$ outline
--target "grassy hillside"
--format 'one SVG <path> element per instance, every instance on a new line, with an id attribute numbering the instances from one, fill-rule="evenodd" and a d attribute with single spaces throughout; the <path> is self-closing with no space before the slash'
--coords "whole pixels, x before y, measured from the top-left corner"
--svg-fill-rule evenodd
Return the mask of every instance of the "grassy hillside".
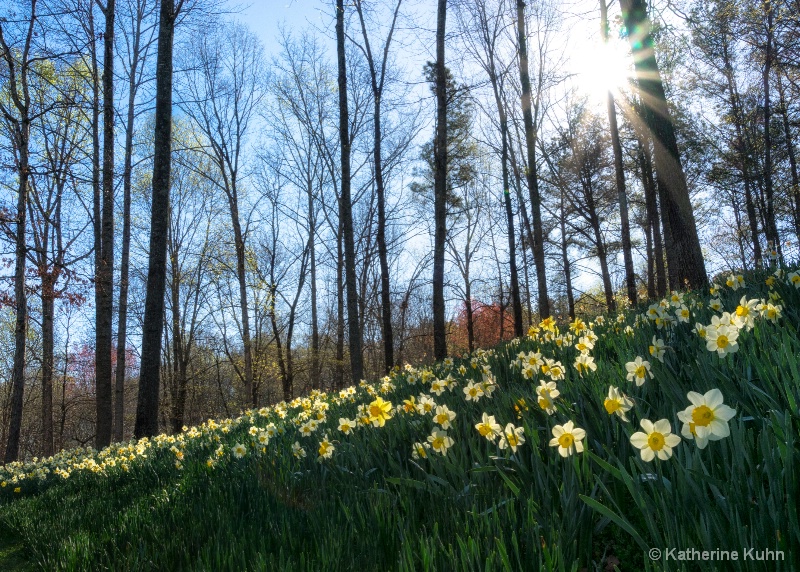
<path id="1" fill-rule="evenodd" d="M 0 569 L 83 570 L 613 570 L 771 570 L 800 569 L 800 526 L 798 522 L 800 398 L 800 274 L 732 276 L 708 293 L 677 294 L 647 309 L 568 325 L 544 322 L 526 338 L 421 370 L 408 367 L 384 379 L 332 394 L 318 394 L 149 440 L 121 444 L 102 451 L 69 451 L 46 460 L 0 468 Z M 698 562 L 702 551 L 737 551 L 736 561 Z M 751 561 L 768 549 L 783 552 L 783 560 Z M 663 551 L 654 561 L 650 549 Z"/>

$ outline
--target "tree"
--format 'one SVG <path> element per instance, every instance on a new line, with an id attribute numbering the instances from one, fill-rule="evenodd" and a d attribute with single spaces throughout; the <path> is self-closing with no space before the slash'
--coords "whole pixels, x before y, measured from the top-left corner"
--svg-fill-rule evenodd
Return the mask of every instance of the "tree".
<path id="1" fill-rule="evenodd" d="M 99 0 L 95 0 L 105 16 L 104 48 L 102 86 L 103 100 L 103 157 L 102 208 L 100 223 L 94 226 L 100 229 L 100 238 L 95 240 L 95 245 L 100 247 L 100 254 L 96 256 L 95 281 L 96 302 L 95 319 L 97 359 L 96 364 L 96 447 L 100 449 L 110 444 L 112 435 L 112 368 L 111 363 L 113 302 L 114 230 L 114 150 L 115 145 L 114 132 L 115 107 L 114 100 L 114 74 L 115 0 L 106 0 L 105 7 Z"/>
<path id="2" fill-rule="evenodd" d="M 182 99 L 181 106 L 204 139 L 198 144 L 214 166 L 214 172 L 200 172 L 227 197 L 236 257 L 236 277 L 238 282 L 241 331 L 244 359 L 243 385 L 247 403 L 254 404 L 256 399 L 253 389 L 253 366 L 249 304 L 247 288 L 247 242 L 250 216 L 241 212 L 245 206 L 242 161 L 251 122 L 266 94 L 265 64 L 262 47 L 256 36 L 239 24 L 219 26 L 194 39 L 190 57 L 194 71 L 187 74 L 181 88 Z"/>
<path id="3" fill-rule="evenodd" d="M 533 120 L 527 44 L 527 35 L 525 27 L 525 3 L 521 0 L 517 0 L 517 35 L 521 89 L 521 102 L 523 114 L 527 168 L 526 176 L 527 180 L 532 212 L 533 242 L 532 246 L 537 276 L 538 288 L 538 307 L 540 320 L 550 316 L 544 253 L 544 236 L 542 227 L 541 206 L 541 200 L 539 190 L 536 157 L 536 135 Z"/>
<path id="4" fill-rule="evenodd" d="M 629 302 L 632 307 L 636 305 L 637 297 L 636 279 L 633 265 L 627 195 L 626 191 L 622 149 L 617 121 L 615 103 L 613 93 L 609 90 L 607 94 L 607 106 L 612 148 L 614 157 L 615 177 L 618 195 L 620 214 L 622 247 L 623 253 L 627 290 Z M 600 0 L 601 24 L 601 33 L 604 44 L 608 44 L 608 36 L 609 30 L 606 0 Z"/>
<path id="5" fill-rule="evenodd" d="M 345 284 L 347 295 L 347 317 L 349 340 L 351 376 L 354 385 L 363 378 L 362 334 L 358 314 L 358 297 L 355 264 L 355 250 L 351 190 L 351 150 L 352 142 L 348 109 L 347 74 L 345 47 L 344 14 L 343 0 L 337 0 L 336 9 L 336 26 L 339 103 L 339 126 L 341 177 L 341 195 L 339 201 L 339 217 L 341 221 L 344 247 Z"/>
<path id="6" fill-rule="evenodd" d="M 446 70 L 445 63 L 446 0 L 438 0 L 437 13 L 435 80 L 436 107 L 437 111 L 434 150 L 434 248 L 432 290 L 434 356 L 435 360 L 444 360 L 447 354 L 444 289 L 444 275 L 447 199 L 447 174 L 448 160 Z"/>
<path id="7" fill-rule="evenodd" d="M 38 34 L 37 17 L 37 0 L 31 0 L 29 12 L 16 21 L 0 20 L 0 48 L 3 67 L 0 71 L 0 77 L 4 77 L 8 96 L 0 98 L 0 111 L 10 131 L 18 182 L 16 212 L 12 218 L 16 223 L 15 242 L 14 303 L 16 308 L 14 360 L 11 381 L 12 390 L 8 440 L 5 453 L 5 463 L 14 461 L 18 458 L 22 415 L 28 319 L 28 306 L 26 288 L 26 214 L 28 206 L 29 179 L 31 175 L 29 151 L 31 123 L 39 110 L 33 108 L 30 91 L 34 63 L 38 56 L 34 39 Z"/>
<path id="8" fill-rule="evenodd" d="M 685 286 L 692 288 L 703 288 L 708 280 L 685 176 L 681 162 L 675 131 L 655 54 L 650 22 L 647 13 L 645 0 L 620 0 L 624 22 L 633 54 L 638 86 L 644 112 L 643 118 L 653 139 L 656 179 L 661 199 L 662 216 L 665 229 L 670 229 L 665 234 L 665 246 L 670 287 L 676 290 Z"/>
<path id="9" fill-rule="evenodd" d="M 381 293 L 381 320 L 384 350 L 384 369 L 387 374 L 394 365 L 394 355 L 391 313 L 391 298 L 386 239 L 386 217 L 384 173 L 382 151 L 382 134 L 381 111 L 390 45 L 402 0 L 397 0 L 380 61 L 376 61 L 371 48 L 361 0 L 356 0 L 355 5 L 361 26 L 363 41 L 363 50 L 368 63 L 371 89 L 373 97 L 373 155 L 378 214 L 377 229 L 377 242 L 380 267 Z"/>
<path id="10" fill-rule="evenodd" d="M 515 337 L 523 336 L 522 311 L 516 255 L 516 238 L 510 190 L 509 169 L 509 151 L 510 139 L 507 114 L 503 97 L 505 73 L 498 70 L 497 51 L 497 44 L 501 37 L 503 29 L 503 14 L 505 6 L 503 2 L 498 3 L 496 13 L 490 15 L 486 0 L 476 0 L 466 6 L 470 14 L 471 22 L 466 25 L 470 50 L 487 76 L 491 85 L 499 120 L 499 127 L 501 139 L 501 161 L 503 196 L 508 234 L 510 281 Z"/>
<path id="11" fill-rule="evenodd" d="M 172 130 L 173 43 L 176 21 L 185 0 L 161 0 L 160 4 L 157 59 L 155 129 L 152 183 L 153 187 L 146 300 L 142 339 L 142 352 L 136 420 L 134 433 L 137 438 L 158 434 L 161 355 L 165 301 L 169 215 Z"/>
<path id="12" fill-rule="evenodd" d="M 127 367 L 126 354 L 127 350 L 128 305 L 130 274 L 131 204 L 134 139 L 137 97 L 146 80 L 152 79 L 145 72 L 155 38 L 155 32 L 158 26 L 155 17 L 155 9 L 157 5 L 153 0 L 125 0 L 122 5 L 124 21 L 120 27 L 123 41 L 116 44 L 122 55 L 123 76 L 127 79 L 128 94 L 125 127 L 124 158 L 122 178 L 123 188 L 122 238 L 120 264 L 117 343 L 117 356 L 115 373 L 113 425 L 113 440 L 122 441 L 124 437 L 124 389 Z"/>

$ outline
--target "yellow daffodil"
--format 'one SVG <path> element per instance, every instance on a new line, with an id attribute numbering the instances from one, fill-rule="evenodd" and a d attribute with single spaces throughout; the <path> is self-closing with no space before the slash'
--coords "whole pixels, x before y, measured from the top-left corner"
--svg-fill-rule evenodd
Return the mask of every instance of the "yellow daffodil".
<path id="1" fill-rule="evenodd" d="M 604 407 L 609 415 L 617 414 L 623 421 L 627 422 L 628 420 L 625 414 L 633 407 L 633 401 L 616 387 L 611 385 L 609 388 L 608 395 L 604 402 Z"/>
<path id="2" fill-rule="evenodd" d="M 651 366 L 648 360 L 644 360 L 638 355 L 634 361 L 626 363 L 627 374 L 626 379 L 629 381 L 635 381 L 637 386 L 642 386 L 645 382 L 648 375 L 651 379 L 655 376 L 651 371 Z"/>
<path id="3" fill-rule="evenodd" d="M 518 447 L 525 443 L 524 432 L 524 427 L 516 427 L 512 424 L 508 423 L 502 433 L 499 443 L 499 448 L 502 449 L 511 448 L 512 452 L 516 452 Z"/>
<path id="4" fill-rule="evenodd" d="M 392 405 L 389 401 L 384 401 L 381 397 L 377 397 L 374 401 L 369 404 L 368 412 L 370 422 L 376 427 L 383 427 L 386 421 L 392 417 L 391 411 L 392 409 Z"/>

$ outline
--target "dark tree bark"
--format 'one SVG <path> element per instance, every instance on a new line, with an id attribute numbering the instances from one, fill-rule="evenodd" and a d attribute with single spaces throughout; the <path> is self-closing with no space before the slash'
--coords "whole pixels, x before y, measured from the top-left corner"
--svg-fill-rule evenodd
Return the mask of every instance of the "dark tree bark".
<path id="1" fill-rule="evenodd" d="M 169 220 L 172 122 L 173 44 L 175 21 L 183 1 L 161 0 L 158 39 L 154 152 L 153 187 L 147 286 L 142 341 L 142 354 L 135 431 L 136 438 L 158 434 L 160 371 L 166 288 L 167 236 Z"/>
<path id="2" fill-rule="evenodd" d="M 645 0 L 621 0 L 623 18 L 632 50 L 644 113 L 644 120 L 653 138 L 655 167 L 665 231 L 667 262 L 670 287 L 675 289 L 705 287 L 708 281 L 685 176 L 681 163 L 675 132 L 654 50 L 654 43 L 647 14 Z"/>
<path id="3" fill-rule="evenodd" d="M 96 0 L 105 16 L 103 75 L 103 168 L 101 228 L 99 265 L 95 268 L 96 308 L 96 440 L 96 448 L 100 449 L 110 444 L 112 433 L 113 412 L 112 393 L 112 365 L 111 361 L 112 345 L 114 234 L 114 123 L 115 110 L 114 99 L 114 52 L 115 0 L 106 0 L 105 8 Z"/>
<path id="4" fill-rule="evenodd" d="M 790 167 L 791 177 L 791 187 L 790 192 L 793 210 L 796 236 L 800 241 L 800 179 L 792 134 L 790 126 L 788 110 L 785 95 L 781 70 L 777 75 L 777 84 L 780 100 L 780 109 Z"/>
<path id="5" fill-rule="evenodd" d="M 561 247 L 562 262 L 565 280 L 565 285 L 568 304 L 568 313 L 571 321 L 575 319 L 575 302 L 572 284 L 571 265 L 568 253 L 568 244 L 566 224 L 565 195 L 563 187 L 560 191 L 560 199 L 559 220 L 561 239 L 560 243 Z"/>
<path id="6" fill-rule="evenodd" d="M 655 287 L 655 293 L 653 297 L 657 296 L 662 297 L 666 295 L 666 274 L 664 266 L 664 258 L 663 245 L 660 227 L 660 219 L 657 198 L 657 192 L 652 170 L 652 162 L 649 148 L 650 142 L 643 133 L 639 132 L 637 144 L 638 148 L 637 157 L 641 174 L 645 200 L 648 225 L 652 234 L 653 248 L 653 267 L 648 267 L 649 274 L 654 275 Z"/>
<path id="7" fill-rule="evenodd" d="M 537 275 L 538 291 L 538 308 L 540 320 L 549 317 L 550 313 L 544 252 L 544 242 L 541 212 L 541 199 L 538 184 L 538 178 L 536 158 L 536 135 L 533 122 L 530 79 L 529 74 L 527 39 L 525 24 L 525 4 L 523 0 L 517 0 L 516 6 L 517 18 L 517 39 L 518 43 L 520 76 L 522 92 L 521 99 L 527 158 L 527 180 L 531 206 L 534 263 Z"/>
<path id="8" fill-rule="evenodd" d="M 774 205 L 772 150 L 770 123 L 771 119 L 771 94 L 770 77 L 773 60 L 774 10 L 771 0 L 764 0 L 763 7 L 767 17 L 766 28 L 764 66 L 762 78 L 764 95 L 764 114 L 763 118 L 764 130 L 764 161 L 763 172 L 766 203 L 765 222 L 765 229 L 767 238 L 777 250 L 780 257 L 782 253 L 776 223 Z"/>
<path id="9" fill-rule="evenodd" d="M 343 0 L 337 0 L 336 11 L 336 28 L 339 100 L 339 130 L 341 150 L 341 192 L 339 208 L 344 245 L 345 283 L 347 299 L 347 315 L 351 371 L 351 378 L 355 386 L 363 377 L 363 362 L 362 337 L 358 314 L 358 296 L 355 263 L 355 249 L 352 210 L 350 161 L 351 147 L 347 89 L 347 74 L 345 54 L 344 11 Z"/>
<path id="10" fill-rule="evenodd" d="M 621 227 L 621 237 L 628 298 L 631 307 L 635 306 L 637 302 L 636 278 L 633 264 L 628 205 L 623 164 L 623 158 L 618 127 L 614 97 L 612 91 L 607 92 L 607 107 L 614 160 L 616 186 L 618 191 Z M 601 31 L 603 42 L 608 44 L 608 21 L 606 1 L 600 0 L 601 22 Z"/>
<path id="11" fill-rule="evenodd" d="M 11 379 L 11 406 L 8 436 L 4 459 L 6 463 L 17 461 L 21 431 L 25 375 L 26 344 L 28 321 L 28 312 L 25 274 L 26 264 L 26 214 L 28 203 L 30 169 L 29 164 L 29 150 L 31 119 L 31 98 L 29 92 L 29 74 L 32 63 L 31 51 L 37 15 L 37 0 L 32 0 L 25 38 L 18 57 L 6 41 L 4 21 L 0 21 L 0 47 L 8 75 L 8 89 L 10 102 L 0 102 L 0 111 L 13 129 L 13 143 L 18 183 L 15 242 L 14 295 L 16 313 L 14 334 L 15 346 Z"/>
<path id="12" fill-rule="evenodd" d="M 445 46 L 446 12 L 447 0 L 438 0 L 437 17 L 435 76 L 435 88 L 437 107 L 437 113 L 434 152 L 434 245 L 432 293 L 434 359 L 443 360 L 447 355 L 444 286 L 444 273 L 446 229 L 447 189 L 447 110 Z"/>

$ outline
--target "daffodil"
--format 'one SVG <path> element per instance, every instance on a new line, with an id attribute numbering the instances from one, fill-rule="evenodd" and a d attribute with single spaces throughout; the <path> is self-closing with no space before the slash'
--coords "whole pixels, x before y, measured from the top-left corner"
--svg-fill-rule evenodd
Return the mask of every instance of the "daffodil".
<path id="1" fill-rule="evenodd" d="M 472 401 L 476 402 L 484 395 L 484 391 L 480 385 L 476 385 L 471 380 L 468 385 L 462 389 L 464 393 L 466 401 Z"/>
<path id="2" fill-rule="evenodd" d="M 641 450 L 641 456 L 642 460 L 648 462 L 653 460 L 656 455 L 661 460 L 668 460 L 672 455 L 672 448 L 676 447 L 681 441 L 680 437 L 671 433 L 671 425 L 667 419 L 662 419 L 654 423 L 646 419 L 641 419 L 640 425 L 644 432 L 636 432 L 630 438 L 631 444 Z"/>
<path id="3" fill-rule="evenodd" d="M 558 447 L 558 451 L 561 456 L 566 458 L 576 452 L 578 453 L 583 452 L 584 447 L 582 442 L 586 435 L 585 430 L 575 427 L 572 420 L 563 425 L 555 425 L 552 430 L 553 437 L 550 441 L 548 445 Z"/>
<path id="4" fill-rule="evenodd" d="M 715 441 L 728 437 L 730 433 L 728 421 L 735 416 L 736 411 L 723 403 L 724 399 L 722 393 L 717 389 L 713 389 L 702 395 L 695 392 L 688 392 L 687 397 L 692 404 L 683 411 L 678 413 L 678 418 L 684 423 L 681 432 L 685 438 L 696 441 L 697 446 L 701 449 L 705 448 L 709 440 Z"/>
<path id="5" fill-rule="evenodd" d="M 415 459 L 424 459 L 428 457 L 427 452 L 430 447 L 430 443 L 424 443 L 416 442 L 412 447 L 412 457 Z"/>
<path id="6" fill-rule="evenodd" d="M 386 420 L 391 418 L 392 403 L 385 401 L 380 397 L 377 397 L 369 406 L 368 410 L 370 422 L 376 427 L 384 427 Z"/>
<path id="7" fill-rule="evenodd" d="M 792 285 L 796 288 L 800 288 L 800 271 L 795 271 L 788 274 L 787 279 L 788 283 Z"/>
<path id="8" fill-rule="evenodd" d="M 650 355 L 662 362 L 664 361 L 663 357 L 665 353 L 665 349 L 666 347 L 663 340 L 659 338 L 658 340 L 654 335 L 651 344 L 649 347 L 649 351 Z"/>
<path id="9" fill-rule="evenodd" d="M 446 405 L 440 405 L 442 406 L 437 406 L 435 414 L 433 417 L 434 422 L 439 425 L 444 429 L 449 429 L 451 422 L 456 418 L 456 413 L 448 409 Z"/>
<path id="10" fill-rule="evenodd" d="M 502 449 L 511 448 L 512 452 L 516 452 L 519 446 L 525 443 L 524 432 L 524 427 L 516 427 L 512 424 L 508 423 L 502 433 L 498 448 Z"/>
<path id="11" fill-rule="evenodd" d="M 446 455 L 447 451 L 454 443 L 453 439 L 448 436 L 446 431 L 434 429 L 431 434 L 427 439 L 428 442 L 433 450 L 443 455 Z"/>
<path id="12" fill-rule="evenodd" d="M 306 453 L 304 449 L 300 444 L 300 443 L 296 441 L 292 446 L 292 452 L 295 457 L 299 459 L 305 457 Z"/>
<path id="13" fill-rule="evenodd" d="M 720 357 L 724 357 L 729 354 L 735 353 L 738 349 L 738 343 L 737 341 L 739 332 L 736 327 L 721 324 L 714 328 L 709 328 L 706 337 L 708 351 L 716 351 Z"/>
<path id="14" fill-rule="evenodd" d="M 494 416 L 491 416 L 484 412 L 480 423 L 476 424 L 475 427 L 480 435 L 491 441 L 501 434 L 502 428 L 496 421 Z"/>
<path id="15" fill-rule="evenodd" d="M 596 371 L 597 367 L 592 356 L 585 354 L 580 354 L 576 359 L 574 366 L 580 375 L 582 376 L 584 372 L 590 371 Z"/>
<path id="16" fill-rule="evenodd" d="M 345 435 L 349 435 L 353 432 L 357 425 L 357 421 L 345 418 L 340 418 L 339 423 L 338 430 L 344 433 Z"/>
<path id="17" fill-rule="evenodd" d="M 604 407 L 609 415 L 616 414 L 624 421 L 628 421 L 626 414 L 633 406 L 633 401 L 616 387 L 611 385 L 609 388 L 608 395 L 604 402 Z"/>
<path id="18" fill-rule="evenodd" d="M 233 454 L 236 458 L 240 458 L 244 457 L 247 451 L 246 447 L 242 444 L 238 443 L 234 445 L 233 450 Z"/>
<path id="19" fill-rule="evenodd" d="M 739 329 L 745 328 L 746 330 L 750 330 L 754 325 L 759 300 L 753 299 L 748 301 L 745 296 L 743 296 L 735 312 L 734 320 Z"/>
<path id="20" fill-rule="evenodd" d="M 642 386 L 645 382 L 648 375 L 651 379 L 655 376 L 651 371 L 651 366 L 648 360 L 644 360 L 638 355 L 634 361 L 626 363 L 627 374 L 626 379 L 629 381 L 635 381 L 637 386 Z"/>
<path id="21" fill-rule="evenodd" d="M 317 460 L 327 459 L 331 457 L 336 447 L 328 440 L 327 435 L 320 443 L 318 451 L 319 456 Z"/>
<path id="22" fill-rule="evenodd" d="M 688 323 L 691 316 L 691 312 L 689 310 L 685 305 L 681 305 L 680 307 L 676 309 L 675 314 L 678 322 L 683 323 Z"/>
<path id="23" fill-rule="evenodd" d="M 555 413 L 554 399 L 558 397 L 560 393 L 555 382 L 546 382 L 542 380 L 536 390 L 538 398 L 537 400 L 540 408 L 550 415 Z"/>

